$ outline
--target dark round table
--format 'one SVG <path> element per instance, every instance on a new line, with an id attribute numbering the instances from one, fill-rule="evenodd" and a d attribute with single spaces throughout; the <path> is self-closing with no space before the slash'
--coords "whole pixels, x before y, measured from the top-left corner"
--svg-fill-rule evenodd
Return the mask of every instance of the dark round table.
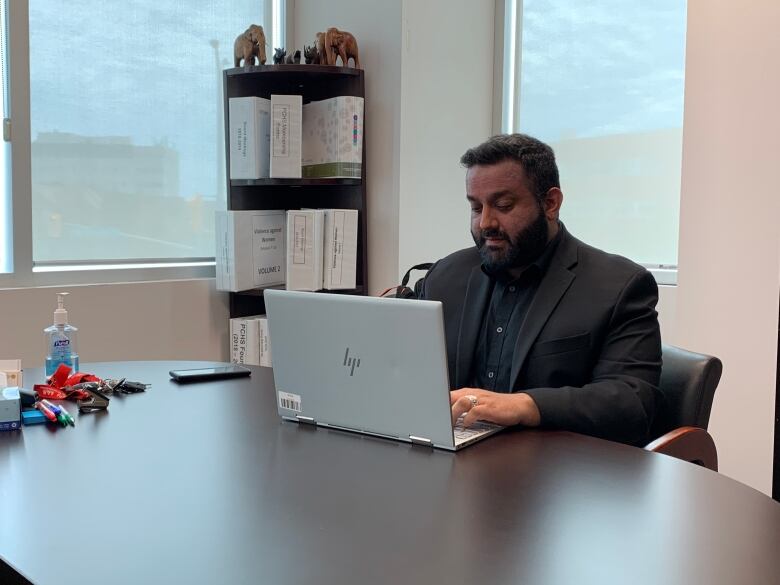
<path id="1" fill-rule="evenodd" d="M 84 371 L 154 384 L 145 394 L 113 396 L 108 412 L 77 415 L 76 428 L 26 427 L 22 432 L 0 433 L 0 583 L 30 580 L 38 585 L 88 584 L 322 584 L 473 583 L 585 584 L 780 583 L 780 506 L 767 496 L 722 475 L 659 454 L 570 433 L 508 430 L 455 454 L 408 444 L 281 421 L 277 415 L 271 370 L 252 367 L 252 377 L 179 386 L 169 380 L 168 370 L 209 365 L 205 362 L 160 362 L 101 363 L 82 366 Z M 42 380 L 41 370 L 26 370 L 26 387 Z"/>

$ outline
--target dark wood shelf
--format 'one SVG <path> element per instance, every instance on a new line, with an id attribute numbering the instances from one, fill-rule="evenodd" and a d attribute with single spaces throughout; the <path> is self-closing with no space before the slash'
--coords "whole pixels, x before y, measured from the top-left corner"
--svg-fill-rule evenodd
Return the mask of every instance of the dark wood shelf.
<path id="1" fill-rule="evenodd" d="M 360 186 L 363 180 L 359 178 L 262 178 L 260 179 L 231 179 L 229 184 L 233 187 L 251 187 L 255 186 L 259 187 L 276 186 L 296 187 L 317 186 Z"/>
<path id="2" fill-rule="evenodd" d="M 266 64 L 266 65 L 232 68 L 224 70 L 227 76 L 236 76 L 264 74 L 272 75 L 275 74 L 284 74 L 288 76 L 291 74 L 300 73 L 308 76 L 315 75 L 346 75 L 359 77 L 363 73 L 361 69 L 350 67 L 344 67 L 324 65 L 300 64 Z"/>
<path id="3" fill-rule="evenodd" d="M 301 95 L 304 104 L 339 95 L 365 97 L 363 70 L 359 69 L 318 65 L 266 65 L 252 67 L 228 69 L 224 71 L 225 95 L 228 98 L 234 97 L 257 96 L 268 99 L 273 94 L 288 94 Z"/>
<path id="4" fill-rule="evenodd" d="M 234 210 L 320 208 L 358 209 L 358 232 L 356 278 L 357 288 L 346 290 L 322 291 L 335 294 L 368 295 L 367 240 L 366 153 L 365 143 L 366 118 L 364 109 L 362 170 L 360 178 L 275 178 L 227 180 L 227 209 Z M 227 69 L 223 71 L 225 120 L 229 119 L 228 100 L 234 97 L 256 96 L 268 99 L 274 94 L 301 95 L 303 104 L 337 96 L 350 96 L 365 97 L 364 71 L 360 69 L 322 65 L 282 64 Z M 231 318 L 265 313 L 264 288 L 229 293 L 229 311 Z M 226 168 L 230 168 L 229 127 L 225 124 Z"/>

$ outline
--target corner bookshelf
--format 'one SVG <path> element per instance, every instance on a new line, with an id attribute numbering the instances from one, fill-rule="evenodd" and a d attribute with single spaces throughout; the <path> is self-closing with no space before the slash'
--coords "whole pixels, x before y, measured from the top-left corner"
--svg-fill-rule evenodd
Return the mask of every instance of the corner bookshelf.
<path id="1" fill-rule="evenodd" d="M 290 179 L 286 178 L 243 179 L 233 180 L 229 178 L 230 160 L 228 110 L 228 98 L 254 96 L 270 99 L 271 94 L 284 94 L 301 95 L 303 104 L 338 96 L 355 96 L 365 98 L 364 71 L 359 69 L 320 65 L 292 65 L 270 65 L 227 69 L 223 72 L 225 131 L 225 146 L 227 185 L 227 210 L 282 210 L 306 208 L 337 208 L 358 210 L 358 227 L 356 288 L 352 290 L 327 292 L 346 294 L 367 294 L 366 169 L 365 126 L 365 106 L 361 178 Z M 262 288 L 229 293 L 229 317 L 239 317 L 265 313 Z"/>

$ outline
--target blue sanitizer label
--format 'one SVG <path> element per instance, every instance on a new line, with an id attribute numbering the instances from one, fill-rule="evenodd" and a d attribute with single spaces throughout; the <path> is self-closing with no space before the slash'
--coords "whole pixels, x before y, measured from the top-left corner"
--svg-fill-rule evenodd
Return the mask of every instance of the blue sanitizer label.
<path id="1" fill-rule="evenodd" d="M 62 338 L 56 339 L 52 342 L 52 350 L 51 352 L 52 358 L 66 359 L 70 359 L 70 340 L 67 338 Z"/>
<path id="2" fill-rule="evenodd" d="M 65 364 L 71 367 L 73 372 L 78 371 L 78 356 L 72 353 L 71 340 L 65 336 L 53 338 L 51 342 L 50 354 L 45 361 L 45 369 L 46 375 L 51 375 L 57 368 L 61 364 Z"/>

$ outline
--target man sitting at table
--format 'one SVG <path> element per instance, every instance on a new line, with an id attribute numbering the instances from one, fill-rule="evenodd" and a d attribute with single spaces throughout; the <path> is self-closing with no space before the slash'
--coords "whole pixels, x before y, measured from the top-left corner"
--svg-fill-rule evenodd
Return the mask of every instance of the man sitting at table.
<path id="1" fill-rule="evenodd" d="M 466 196 L 471 208 L 471 232 L 476 246 L 458 251 L 438 261 L 425 276 L 419 297 L 443 302 L 450 380 L 456 390 L 451 393 L 453 420 L 463 415 L 466 427 L 479 419 L 500 424 L 568 430 L 635 445 L 645 444 L 660 395 L 661 343 L 656 309 L 659 289 L 649 271 L 625 258 L 603 252 L 574 238 L 558 219 L 563 198 L 554 153 L 549 146 L 525 134 L 499 135 L 468 151 L 460 159 L 466 170 Z"/>

